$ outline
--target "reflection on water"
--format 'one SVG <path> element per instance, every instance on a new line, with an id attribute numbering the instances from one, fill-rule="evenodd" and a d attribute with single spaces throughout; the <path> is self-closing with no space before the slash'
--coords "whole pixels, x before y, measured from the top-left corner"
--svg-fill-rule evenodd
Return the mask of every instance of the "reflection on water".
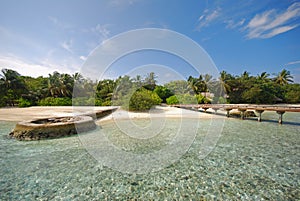
<path id="1" fill-rule="evenodd" d="M 189 151 L 175 163 L 160 171 L 144 175 L 134 174 L 124 174 L 102 166 L 88 154 L 77 136 L 65 138 L 41 141 L 21 142 L 5 137 L 14 126 L 12 122 L 0 122 L 0 200 L 47 200 L 52 199 L 75 200 L 88 200 L 92 199 L 99 200 L 129 200 L 133 199 L 148 200 L 162 198 L 169 200 L 185 200 L 189 198 L 198 200 L 202 198 L 212 199 L 214 198 L 234 200 L 259 200 L 263 199 L 280 200 L 294 200 L 299 198 L 300 158 L 300 126 L 295 124 L 300 123 L 300 114 L 286 113 L 283 120 L 296 123 L 279 125 L 275 123 L 265 121 L 261 122 L 233 119 L 226 119 L 222 135 L 213 151 L 201 161 L 198 157 L 198 153 L 205 134 L 210 124 L 210 120 L 201 120 L 197 136 Z M 116 141 L 119 134 L 115 133 L 110 138 L 131 151 L 138 151 L 144 144 L 139 144 L 138 150 L 132 150 L 122 141 Z M 264 113 L 263 118 L 276 120 L 278 116 L 274 113 Z M 101 128 L 107 131 L 114 128 L 114 124 L 104 123 Z M 154 144 L 152 148 L 148 143 L 147 151 L 160 148 L 164 143 Z M 143 126 L 143 120 L 134 120 L 137 125 Z M 153 139 L 162 143 L 162 139 Z M 179 120 L 173 119 L 174 125 Z M 190 119 L 192 125 L 194 120 Z"/>

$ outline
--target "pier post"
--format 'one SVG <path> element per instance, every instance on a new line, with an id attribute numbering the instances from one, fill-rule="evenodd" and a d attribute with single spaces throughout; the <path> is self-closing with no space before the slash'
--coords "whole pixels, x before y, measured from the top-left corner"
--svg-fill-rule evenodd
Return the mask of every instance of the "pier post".
<path id="1" fill-rule="evenodd" d="M 207 110 L 208 109 L 210 109 L 206 107 L 202 107 L 202 108 L 206 114 Z"/>
<path id="2" fill-rule="evenodd" d="M 259 114 L 258 119 L 259 122 L 261 122 L 262 118 L 261 120 L 261 116 L 264 111 L 265 110 L 254 110 Z"/>
<path id="3" fill-rule="evenodd" d="M 282 121 L 282 117 L 285 112 L 286 111 L 276 111 L 277 115 L 278 113 L 279 115 L 278 123 L 281 124 L 282 124 L 283 120 Z"/>
<path id="4" fill-rule="evenodd" d="M 245 118 L 245 113 L 246 109 L 242 109 L 241 108 L 237 109 L 241 112 L 241 119 L 244 120 Z"/>
<path id="5" fill-rule="evenodd" d="M 229 118 L 231 109 L 226 109 L 227 113 L 226 114 L 227 118 Z"/>

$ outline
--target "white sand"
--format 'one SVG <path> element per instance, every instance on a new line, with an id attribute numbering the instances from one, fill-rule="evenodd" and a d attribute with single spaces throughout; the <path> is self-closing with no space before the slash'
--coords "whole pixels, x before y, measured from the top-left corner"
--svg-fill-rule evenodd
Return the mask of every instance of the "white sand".
<path id="1" fill-rule="evenodd" d="M 44 107 L 38 106 L 33 106 L 35 107 L 21 108 L 0 108 L 0 120 L 7 121 L 20 121 L 34 119 L 40 118 L 55 117 L 72 116 L 80 111 L 84 112 L 91 111 L 99 111 L 107 109 L 112 107 L 82 107 L 75 109 L 71 106 L 54 106 L 56 107 L 50 106 L 42 106 Z M 84 108 L 86 109 L 81 109 Z"/>
<path id="2" fill-rule="evenodd" d="M 40 118 L 54 117 L 67 116 L 71 116 L 80 112 L 88 112 L 99 111 L 108 109 L 113 107 L 82 107 L 78 109 L 78 106 L 74 111 L 74 107 L 70 106 L 44 107 L 36 106 L 35 107 L 21 108 L 0 108 L 0 120 L 5 121 L 20 121 L 33 119 Z M 100 119 L 100 121 L 104 121 L 111 120 L 116 118 L 120 119 L 125 118 L 139 118 L 162 117 L 174 117 L 178 118 L 182 117 L 189 118 L 222 118 L 222 116 L 218 116 L 207 113 L 199 112 L 171 107 L 166 106 L 166 107 L 157 106 L 156 108 L 144 113 L 138 112 L 129 112 L 119 109 L 112 114 L 104 118 Z"/>
<path id="3" fill-rule="evenodd" d="M 116 119 L 126 119 L 131 118 L 129 119 L 136 118 L 153 118 L 157 117 L 174 118 L 182 118 L 180 117 L 189 118 L 206 118 L 219 117 L 221 116 L 211 115 L 213 114 L 199 112 L 188 110 L 172 107 L 167 107 L 169 106 L 164 107 L 160 106 L 156 106 L 153 110 L 152 108 L 149 112 L 143 112 L 145 113 L 139 112 L 130 112 L 120 109 L 119 109 L 112 114 L 104 118 L 100 119 L 100 121 L 104 121 Z"/>

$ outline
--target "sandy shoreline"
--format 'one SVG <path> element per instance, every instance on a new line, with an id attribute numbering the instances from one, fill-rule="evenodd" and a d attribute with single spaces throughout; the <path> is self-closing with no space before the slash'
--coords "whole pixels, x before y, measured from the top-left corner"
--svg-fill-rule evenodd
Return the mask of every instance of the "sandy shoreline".
<path id="1" fill-rule="evenodd" d="M 0 121 L 17 121 L 15 122 L 34 119 L 41 118 L 65 116 L 71 116 L 77 113 L 81 109 L 75 109 L 71 106 L 44 107 L 38 106 L 23 108 L 0 108 Z M 139 118 L 162 117 L 171 117 L 178 118 L 182 117 L 191 118 L 204 118 L 221 117 L 212 114 L 193 111 L 187 110 L 171 107 L 165 107 L 157 106 L 156 108 L 147 113 L 135 112 L 129 112 L 119 109 L 112 114 L 104 118 L 100 119 L 100 121 L 108 121 L 116 118 L 120 119 L 133 118 Z M 82 110 L 85 111 L 99 111 L 108 109 L 113 107 L 91 107 L 89 108 L 87 107 Z"/>
<path id="2" fill-rule="evenodd" d="M 32 106 L 34 107 L 22 108 L 0 108 L 0 121 L 13 121 L 17 122 L 27 120 L 35 119 L 39 118 L 56 117 L 72 116 L 76 114 L 88 113 L 93 112 L 116 108 L 115 106 L 100 106 L 90 107 L 56 106 Z M 227 112 L 223 110 L 218 110 L 218 115 L 214 115 L 214 110 L 210 109 L 207 110 L 207 113 L 183 109 L 167 106 L 157 106 L 148 112 L 131 112 L 125 111 L 120 108 L 110 115 L 99 120 L 97 122 L 105 121 L 109 121 L 115 119 L 141 118 L 163 117 L 172 118 L 182 118 L 180 117 L 189 118 L 224 118 Z M 290 106 L 299 107 L 300 105 L 298 104 L 289 105 L 285 104 L 279 106 Z M 232 112 L 237 111 L 238 110 L 232 110 Z"/>

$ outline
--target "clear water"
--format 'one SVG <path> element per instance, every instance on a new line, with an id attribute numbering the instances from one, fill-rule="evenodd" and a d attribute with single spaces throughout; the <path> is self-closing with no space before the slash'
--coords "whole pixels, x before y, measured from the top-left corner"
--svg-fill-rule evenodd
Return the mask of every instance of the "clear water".
<path id="1" fill-rule="evenodd" d="M 201 160 L 198 157 L 199 147 L 203 139 L 204 134 L 210 125 L 211 120 L 201 120 L 197 136 L 189 151 L 176 162 L 160 171 L 147 174 L 124 174 L 99 164 L 85 149 L 78 136 L 50 140 L 27 142 L 10 139 L 6 137 L 15 124 L 11 122 L 0 122 L 0 200 L 136 200 L 220 200 L 296 200 L 300 198 L 300 114 L 286 113 L 283 119 L 290 122 L 279 126 L 275 121 L 278 115 L 271 113 L 265 113 L 262 118 L 274 119 L 274 121 L 265 121 L 260 123 L 253 120 L 226 119 L 222 135 L 213 151 L 205 158 Z M 130 151 L 139 151 L 144 144 L 138 144 L 137 149 L 130 150 L 125 138 L 117 142 L 119 146 L 123 146 Z M 146 150 L 159 149 L 163 144 L 147 143 Z M 102 129 L 108 131 L 115 129 L 115 124 L 102 123 Z M 177 119 L 169 119 L 170 123 L 179 124 Z M 144 120 L 135 120 L 135 124 L 142 125 Z M 119 134 L 115 133 L 110 136 L 112 140 Z M 195 123 L 193 119 L 189 119 L 191 124 Z"/>

